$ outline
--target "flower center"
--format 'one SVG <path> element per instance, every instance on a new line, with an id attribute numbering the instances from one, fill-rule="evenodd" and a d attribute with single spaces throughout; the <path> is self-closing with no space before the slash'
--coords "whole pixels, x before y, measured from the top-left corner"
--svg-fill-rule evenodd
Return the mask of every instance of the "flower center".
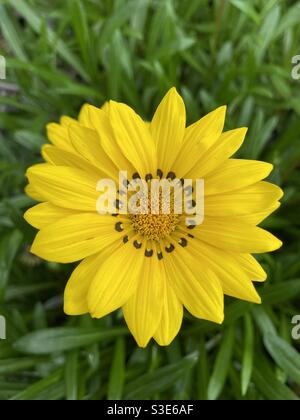
<path id="1" fill-rule="evenodd" d="M 133 228 L 139 233 L 147 239 L 152 239 L 158 241 L 162 239 L 170 234 L 175 231 L 178 221 L 178 216 L 174 214 L 140 214 L 138 215 L 132 215 Z"/>
<path id="2" fill-rule="evenodd" d="M 146 239 L 159 241 L 174 232 L 179 221 L 179 215 L 174 214 L 174 201 L 172 197 L 170 197 L 169 206 L 167 213 L 164 209 L 165 200 L 163 199 L 163 195 L 161 191 L 159 193 L 156 200 L 151 197 L 151 191 L 149 191 L 147 203 L 141 206 L 142 208 L 148 207 L 147 214 L 134 214 L 130 216 L 133 224 L 133 229 L 146 238 Z M 152 204 L 154 209 L 152 212 Z"/>

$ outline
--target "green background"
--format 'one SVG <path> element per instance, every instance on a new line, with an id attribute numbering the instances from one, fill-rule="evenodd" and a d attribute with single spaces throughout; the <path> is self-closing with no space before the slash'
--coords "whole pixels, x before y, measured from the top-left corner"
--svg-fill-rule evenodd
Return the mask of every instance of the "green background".
<path id="1" fill-rule="evenodd" d="M 300 312 L 300 228 L 299 215 L 300 193 L 300 80 L 293 80 L 291 58 L 300 52 L 300 2 L 272 0 L 162 0 L 158 1 L 142 0 L 1 0 L 0 5 L 0 53 L 7 58 L 7 80 L 0 82 L 0 314 L 6 315 L 8 340 L 0 342 L 0 399 L 116 399 L 120 398 L 173 399 L 275 399 L 294 400 L 300 397 L 300 356 L 298 352 L 300 342 L 292 339 L 292 317 Z M 284 241 L 284 247 L 278 252 L 258 257 L 269 274 L 268 281 L 258 288 L 264 303 L 258 306 L 226 298 L 226 320 L 222 327 L 186 316 L 181 332 L 169 348 L 160 348 L 153 342 L 144 350 L 138 349 L 119 312 L 96 322 L 88 317 L 66 317 L 62 310 L 62 294 L 68 277 L 73 267 L 42 262 L 28 253 L 35 232 L 22 220 L 22 214 L 33 202 L 23 194 L 26 168 L 40 160 L 39 148 L 46 142 L 45 125 L 65 114 L 75 117 L 84 101 L 99 105 L 110 98 L 126 102 L 148 119 L 166 90 L 175 85 L 185 99 L 190 123 L 220 105 L 228 104 L 227 129 L 243 126 L 250 126 L 246 141 L 238 155 L 250 159 L 262 159 L 276 165 L 271 179 L 286 191 L 281 208 L 262 225 Z"/>

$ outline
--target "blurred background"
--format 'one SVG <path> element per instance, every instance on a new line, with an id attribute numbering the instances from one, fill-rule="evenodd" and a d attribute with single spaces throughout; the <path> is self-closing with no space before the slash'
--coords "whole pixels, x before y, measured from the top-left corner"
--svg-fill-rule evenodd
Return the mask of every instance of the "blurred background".
<path id="1" fill-rule="evenodd" d="M 0 315 L 6 319 L 6 340 L 0 340 L 0 400 L 87 399 L 168 399 L 295 400 L 300 398 L 300 333 L 295 316 L 300 313 L 300 222 L 299 215 L 300 193 L 300 74 L 291 58 L 300 54 L 300 1 L 277 0 L 32 0 L 0 0 L 0 54 L 6 59 L 6 79 L 0 80 Z M 71 318 L 63 314 L 63 290 L 73 266 L 47 263 L 31 255 L 28 250 L 36 232 L 24 222 L 21 214 L 34 203 L 24 195 L 25 168 L 40 161 L 40 148 L 46 142 L 45 125 L 63 115 L 76 117 L 82 104 L 88 102 L 100 107 L 107 98 L 127 102 L 148 120 L 166 90 L 175 85 L 186 101 L 189 123 L 224 103 L 228 105 L 226 129 L 249 125 L 247 138 L 238 156 L 250 159 L 260 159 L 273 163 L 276 167 L 270 178 L 285 190 L 282 207 L 262 225 L 285 242 L 281 251 L 258 257 L 269 275 L 267 283 L 258 287 L 264 303 L 260 306 L 226 298 L 226 318 L 223 326 L 191 318 L 186 314 L 182 331 L 170 347 L 160 348 L 153 342 L 144 350 L 138 349 L 119 312 L 98 321 L 87 316 Z"/>

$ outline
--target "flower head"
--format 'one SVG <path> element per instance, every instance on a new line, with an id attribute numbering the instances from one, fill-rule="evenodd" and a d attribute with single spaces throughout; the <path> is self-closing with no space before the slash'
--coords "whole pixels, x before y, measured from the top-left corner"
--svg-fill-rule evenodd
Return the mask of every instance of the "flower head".
<path id="1" fill-rule="evenodd" d="M 222 106 L 186 128 L 185 106 L 176 89 L 172 88 L 160 103 L 150 124 L 145 122 L 127 105 L 111 101 L 100 109 L 87 104 L 82 108 L 78 120 L 62 117 L 60 124 L 49 124 L 48 129 L 49 145 L 43 146 L 42 155 L 46 162 L 29 168 L 27 193 L 41 203 L 27 211 L 24 218 L 39 231 L 32 246 L 32 253 L 46 260 L 64 263 L 81 261 L 71 276 L 65 291 L 64 301 L 65 312 L 70 315 L 90 314 L 97 319 L 121 308 L 129 328 L 139 345 L 145 347 L 152 337 L 161 345 L 168 345 L 178 333 L 182 322 L 184 306 L 195 317 L 222 324 L 224 317 L 224 294 L 260 304 L 260 298 L 253 285 L 253 281 L 265 281 L 266 273 L 251 254 L 272 251 L 282 246 L 280 241 L 257 225 L 278 207 L 282 192 L 280 188 L 263 180 L 272 172 L 272 165 L 262 162 L 230 158 L 242 145 L 247 130 L 243 128 L 223 132 L 226 108 Z M 147 208 L 147 212 L 127 213 L 121 210 L 125 196 L 133 197 L 132 180 L 140 180 L 149 185 L 152 181 L 164 179 L 170 181 L 179 180 L 183 187 L 183 194 L 195 209 L 195 182 L 199 179 L 204 180 L 204 217 L 200 224 L 192 223 L 192 213 L 176 211 L 175 203 L 183 196 L 173 191 L 169 212 L 164 212 L 165 198 L 160 189 L 153 202 L 148 196 L 140 196 L 139 203 Z M 110 214 L 99 214 L 96 203 L 99 198 L 98 183 L 100 179 L 109 179 L 119 183 L 119 171 L 126 171 L 128 178 L 118 190 L 115 211 Z M 183 179 L 191 179 L 193 184 L 186 188 Z"/>

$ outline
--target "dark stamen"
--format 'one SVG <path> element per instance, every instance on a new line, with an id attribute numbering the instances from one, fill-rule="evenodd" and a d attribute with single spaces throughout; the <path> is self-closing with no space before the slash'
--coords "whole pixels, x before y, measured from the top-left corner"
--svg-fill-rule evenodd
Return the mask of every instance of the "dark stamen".
<path id="1" fill-rule="evenodd" d="M 153 250 L 148 250 L 148 248 L 145 252 L 145 256 L 148 257 L 152 257 L 153 255 Z"/>
<path id="2" fill-rule="evenodd" d="M 153 178 L 152 174 L 147 174 L 145 178 L 146 182 L 151 181 Z"/>
<path id="3" fill-rule="evenodd" d="M 174 172 L 170 171 L 167 176 L 168 181 L 170 178 L 170 180 L 174 180 L 176 178 L 176 174 Z"/>
<path id="4" fill-rule="evenodd" d="M 160 169 L 158 169 L 157 172 L 157 176 L 161 179 L 163 176 L 163 171 Z"/>
<path id="5" fill-rule="evenodd" d="M 137 172 L 132 175 L 132 179 L 140 179 L 140 176 Z"/>
<path id="6" fill-rule="evenodd" d="M 181 247 L 186 247 L 188 243 L 188 242 L 185 238 L 181 238 L 179 242 L 179 245 L 183 246 Z"/>
<path id="7" fill-rule="evenodd" d="M 128 236 L 127 235 L 123 237 L 123 243 L 126 244 L 129 240 Z"/>
<path id="8" fill-rule="evenodd" d="M 136 249 L 140 249 L 142 247 L 142 243 L 141 243 L 136 240 L 135 240 L 133 244 Z"/>
<path id="9" fill-rule="evenodd" d="M 165 249 L 167 253 L 172 253 L 170 252 L 174 251 L 175 248 L 173 244 L 170 244 L 169 246 L 165 248 Z"/>
<path id="10" fill-rule="evenodd" d="M 162 260 L 163 258 L 163 253 L 162 252 L 158 252 L 157 254 L 158 260 Z"/>
<path id="11" fill-rule="evenodd" d="M 122 223 L 123 222 L 117 222 L 115 225 L 115 230 L 119 232 L 122 232 L 124 229 Z"/>
<path id="12" fill-rule="evenodd" d="M 196 207 L 196 204 L 195 200 L 191 200 L 188 204 L 189 205 L 189 209 L 192 209 Z"/>
<path id="13" fill-rule="evenodd" d="M 194 229 L 196 226 L 195 222 L 191 220 L 189 222 L 190 224 L 186 227 L 189 229 Z"/>

